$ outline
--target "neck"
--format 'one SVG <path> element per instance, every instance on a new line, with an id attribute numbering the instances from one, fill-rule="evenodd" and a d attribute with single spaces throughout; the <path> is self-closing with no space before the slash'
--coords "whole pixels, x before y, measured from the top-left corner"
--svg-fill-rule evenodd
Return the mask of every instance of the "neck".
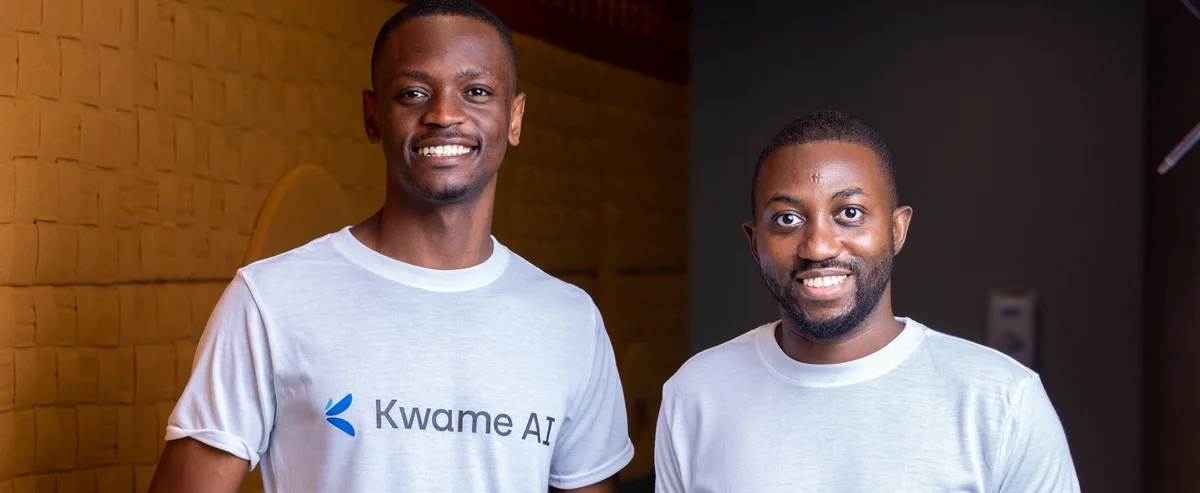
<path id="1" fill-rule="evenodd" d="M 866 356 L 880 350 L 893 340 L 903 330 L 904 324 L 895 320 L 890 303 L 890 282 L 879 302 L 866 319 L 844 336 L 835 340 L 818 342 L 805 338 L 800 329 L 796 327 L 785 314 L 782 318 L 781 328 L 776 330 L 776 339 L 784 353 L 796 361 L 811 364 L 833 364 L 849 362 Z"/>
<path id="2" fill-rule="evenodd" d="M 468 268 L 483 263 L 492 255 L 491 224 L 495 190 L 495 179 L 475 196 L 462 201 L 448 204 L 428 204 L 408 196 L 398 188 L 389 185 L 384 204 L 378 212 L 358 225 L 352 227 L 351 231 L 359 241 L 381 254 L 408 264 L 433 269 L 447 270 Z"/>

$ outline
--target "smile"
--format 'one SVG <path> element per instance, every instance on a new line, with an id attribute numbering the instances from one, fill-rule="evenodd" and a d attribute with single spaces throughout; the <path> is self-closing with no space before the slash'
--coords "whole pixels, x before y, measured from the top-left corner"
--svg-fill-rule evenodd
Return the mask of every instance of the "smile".
<path id="1" fill-rule="evenodd" d="M 417 153 L 423 156 L 430 157 L 452 157 L 464 155 L 474 150 L 475 148 L 461 145 L 439 145 L 435 146 L 430 146 L 420 147 L 416 149 Z"/>
<path id="2" fill-rule="evenodd" d="M 846 282 L 852 274 L 835 271 L 831 272 L 811 272 L 805 275 L 824 274 L 811 277 L 804 277 L 796 279 L 799 298 L 805 300 L 813 302 L 832 302 L 843 298 L 850 293 L 854 282 Z"/>
<path id="3" fill-rule="evenodd" d="M 828 276 L 803 279 L 802 281 L 805 286 L 813 288 L 826 288 L 841 284 L 843 282 L 847 279 L 848 275 L 837 275 L 835 276 Z"/>

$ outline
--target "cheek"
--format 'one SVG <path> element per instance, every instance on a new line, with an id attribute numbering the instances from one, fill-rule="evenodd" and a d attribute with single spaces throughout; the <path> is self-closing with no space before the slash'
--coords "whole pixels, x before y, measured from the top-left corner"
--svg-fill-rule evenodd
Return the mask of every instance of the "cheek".
<path id="1" fill-rule="evenodd" d="M 757 244 L 760 265 L 766 270 L 773 272 L 782 272 L 785 276 L 794 265 L 796 261 L 794 253 L 795 251 L 794 245 L 782 237 L 760 237 L 760 241 Z"/>
<path id="2" fill-rule="evenodd" d="M 384 138 L 391 142 L 398 142 L 405 139 L 409 136 L 407 131 L 409 118 L 408 112 L 396 105 L 390 105 L 379 117 L 380 132 Z"/>
<path id="3" fill-rule="evenodd" d="M 848 249 L 852 249 L 858 256 L 868 257 L 876 255 L 879 252 L 887 250 L 891 248 L 892 238 L 891 224 L 880 224 L 861 229 L 846 236 L 844 241 Z"/>
<path id="4" fill-rule="evenodd" d="M 508 118 L 503 114 L 498 114 L 494 115 L 488 115 L 486 119 L 482 121 L 480 126 L 481 132 L 486 138 L 494 143 L 506 145 L 507 141 L 509 127 L 508 126 Z"/>

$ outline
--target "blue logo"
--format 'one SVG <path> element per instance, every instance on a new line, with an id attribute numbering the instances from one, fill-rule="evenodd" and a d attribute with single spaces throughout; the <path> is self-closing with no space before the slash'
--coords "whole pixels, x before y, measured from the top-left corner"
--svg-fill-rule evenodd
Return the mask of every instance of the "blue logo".
<path id="1" fill-rule="evenodd" d="M 327 421 L 332 425 L 352 437 L 355 437 L 355 431 L 352 425 L 347 421 L 336 416 L 344 412 L 350 407 L 352 400 L 352 394 L 348 394 L 335 404 L 330 398 L 325 407 L 325 413 Z"/>

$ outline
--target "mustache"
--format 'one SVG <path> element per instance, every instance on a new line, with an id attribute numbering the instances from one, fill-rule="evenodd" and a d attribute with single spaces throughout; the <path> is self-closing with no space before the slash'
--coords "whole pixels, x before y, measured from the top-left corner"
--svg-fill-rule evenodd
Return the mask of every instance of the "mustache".
<path id="1" fill-rule="evenodd" d="M 831 259 L 822 261 L 808 261 L 794 267 L 790 273 L 793 280 L 806 271 L 824 269 L 843 269 L 848 270 L 857 276 L 861 271 L 860 267 L 857 263 L 853 263 Z"/>
<path id="2" fill-rule="evenodd" d="M 442 131 L 438 132 L 431 132 L 420 135 L 412 139 L 412 142 L 418 142 L 430 139 L 463 139 L 471 141 L 476 148 L 480 145 L 481 139 L 476 136 L 454 131 Z"/>

